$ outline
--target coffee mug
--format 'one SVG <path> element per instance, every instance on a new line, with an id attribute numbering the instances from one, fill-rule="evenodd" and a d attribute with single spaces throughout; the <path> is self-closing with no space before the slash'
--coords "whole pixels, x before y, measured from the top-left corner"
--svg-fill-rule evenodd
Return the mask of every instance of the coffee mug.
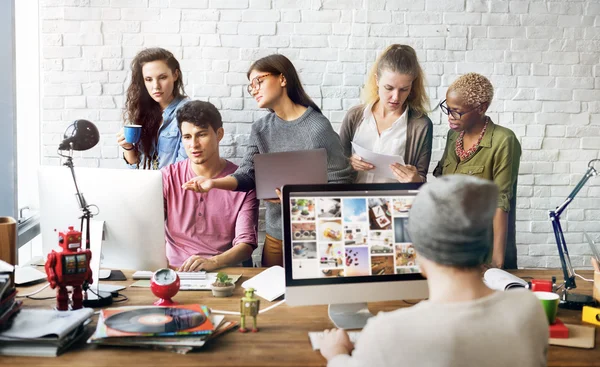
<path id="1" fill-rule="evenodd" d="M 127 143 L 134 144 L 138 143 L 141 137 L 141 130 L 142 126 L 140 125 L 125 125 L 124 128 L 124 132 L 125 140 Z"/>
<path id="2" fill-rule="evenodd" d="M 556 320 L 557 310 L 558 312 L 559 298 L 560 298 L 558 294 L 551 292 L 539 292 L 535 291 L 537 292 L 533 292 L 537 297 L 539 299 L 546 314 L 549 324 L 554 324 Z"/>

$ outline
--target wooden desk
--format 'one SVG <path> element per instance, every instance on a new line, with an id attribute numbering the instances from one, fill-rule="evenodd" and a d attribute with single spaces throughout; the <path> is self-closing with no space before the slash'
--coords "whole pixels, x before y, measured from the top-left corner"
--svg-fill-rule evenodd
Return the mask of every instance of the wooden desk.
<path id="1" fill-rule="evenodd" d="M 327 315 L 327 306 L 291 307 L 283 304 L 278 307 L 260 315 L 257 321 L 261 332 L 242 334 L 236 331 L 229 332 L 208 344 L 197 352 L 181 355 L 170 352 L 146 349 L 109 347 L 87 345 L 83 341 L 57 358 L 9 357 L 0 356 L 0 366 L 9 366 L 158 366 L 325 366 L 325 361 L 318 352 L 312 350 L 307 333 L 333 327 Z M 174 299 L 180 302 L 205 304 L 214 309 L 236 311 L 242 294 L 241 283 L 264 269 L 248 268 L 229 268 L 224 271 L 230 274 L 243 274 L 233 297 L 223 299 L 213 298 L 211 292 L 180 292 Z M 600 348 L 589 350 L 551 346 L 548 357 L 548 366 L 600 366 Z M 120 292 L 130 299 L 117 305 L 147 305 L 154 301 L 154 297 L 148 288 L 127 288 Z M 534 277 L 538 279 L 551 279 L 552 275 L 559 277 L 562 272 L 558 270 L 521 270 L 514 273 L 521 277 Z M 369 305 L 372 312 L 389 311 L 410 305 L 401 301 L 374 303 Z M 580 312 L 560 309 L 558 315 L 564 322 L 581 324 Z M 55 304 L 54 300 L 38 301 L 25 299 L 25 307 L 40 308 L 48 308 Z M 592 288 L 591 283 L 578 280 L 578 292 L 591 294 Z M 51 296 L 54 291 L 46 289 L 35 297 Z M 39 285 L 19 290 L 22 294 L 37 289 Z M 113 284 L 130 285 L 133 281 L 129 280 L 124 282 L 113 282 Z M 261 299 L 261 308 L 272 304 Z M 581 271 L 583 276 L 591 278 L 591 272 Z M 596 339 L 600 338 L 600 331 L 596 330 Z M 238 317 L 227 315 L 226 320 Z M 131 279 L 131 272 L 126 272 L 127 277 Z"/>

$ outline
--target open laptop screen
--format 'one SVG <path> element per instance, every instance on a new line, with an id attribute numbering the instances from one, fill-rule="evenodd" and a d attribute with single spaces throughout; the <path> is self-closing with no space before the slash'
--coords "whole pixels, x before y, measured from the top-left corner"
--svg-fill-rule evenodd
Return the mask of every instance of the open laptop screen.
<path id="1" fill-rule="evenodd" d="M 283 200 L 285 265 L 292 268 L 291 272 L 286 270 L 286 275 L 291 274 L 291 281 L 306 284 L 318 284 L 313 282 L 333 278 L 341 282 L 372 281 L 380 281 L 391 276 L 395 279 L 399 276 L 416 275 L 421 278 L 419 269 L 416 263 L 416 255 L 407 228 L 410 210 L 420 184 L 356 184 L 352 185 L 299 185 L 285 186 Z"/>

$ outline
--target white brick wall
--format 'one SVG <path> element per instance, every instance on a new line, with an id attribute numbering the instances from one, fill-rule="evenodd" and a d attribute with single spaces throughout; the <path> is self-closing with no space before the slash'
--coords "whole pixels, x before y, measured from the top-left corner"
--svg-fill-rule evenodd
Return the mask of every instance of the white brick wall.
<path id="1" fill-rule="evenodd" d="M 75 118 L 87 118 L 97 123 L 104 139 L 98 148 L 82 154 L 75 164 L 85 166 L 122 167 L 116 143 L 111 139 L 119 128 L 131 58 L 142 48 L 160 46 L 170 49 L 181 62 L 187 91 L 193 98 L 208 99 L 219 107 L 226 122 L 226 136 L 220 153 L 237 162 L 243 154 L 251 123 L 264 114 L 245 93 L 247 67 L 257 58 L 276 52 L 286 54 L 297 66 L 307 90 L 337 129 L 347 109 L 358 102 L 360 87 L 367 71 L 379 51 L 391 43 L 406 43 L 415 47 L 426 72 L 433 107 L 444 97 L 447 87 L 457 76 L 470 71 L 484 73 L 496 86 L 496 97 L 489 111 L 494 120 L 512 129 L 521 139 L 523 151 L 519 181 L 517 236 L 520 265 L 558 267 L 559 263 L 547 211 L 562 202 L 585 172 L 587 160 L 600 157 L 600 6 L 596 0 L 527 1 L 455 0 L 87 0 L 41 0 L 43 106 L 42 117 L 43 162 L 57 164 L 55 147 L 65 127 Z M 589 251 L 584 242 L 583 229 L 598 239 L 600 231 L 600 177 L 589 181 L 562 217 L 574 265 L 589 266 Z M 436 108 L 430 115 L 436 126 L 432 167 L 441 155 L 448 126 Z"/>

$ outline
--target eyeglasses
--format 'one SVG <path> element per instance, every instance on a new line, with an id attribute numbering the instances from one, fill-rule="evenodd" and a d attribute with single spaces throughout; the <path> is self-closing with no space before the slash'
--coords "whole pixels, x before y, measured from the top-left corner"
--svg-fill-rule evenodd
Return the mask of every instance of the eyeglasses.
<path id="1" fill-rule="evenodd" d="M 477 105 L 477 106 L 470 110 L 465 112 L 459 112 L 448 108 L 448 106 L 444 104 L 447 101 L 445 100 L 439 104 L 441 110 L 444 114 L 452 116 L 453 119 L 460 120 L 462 116 L 477 109 L 481 104 L 481 103 Z"/>
<path id="2" fill-rule="evenodd" d="M 252 79 L 250 83 L 247 87 L 247 92 L 251 95 L 254 90 L 259 91 L 264 78 L 268 76 L 273 75 L 269 73 L 270 74 L 266 74 L 258 76 Z"/>

